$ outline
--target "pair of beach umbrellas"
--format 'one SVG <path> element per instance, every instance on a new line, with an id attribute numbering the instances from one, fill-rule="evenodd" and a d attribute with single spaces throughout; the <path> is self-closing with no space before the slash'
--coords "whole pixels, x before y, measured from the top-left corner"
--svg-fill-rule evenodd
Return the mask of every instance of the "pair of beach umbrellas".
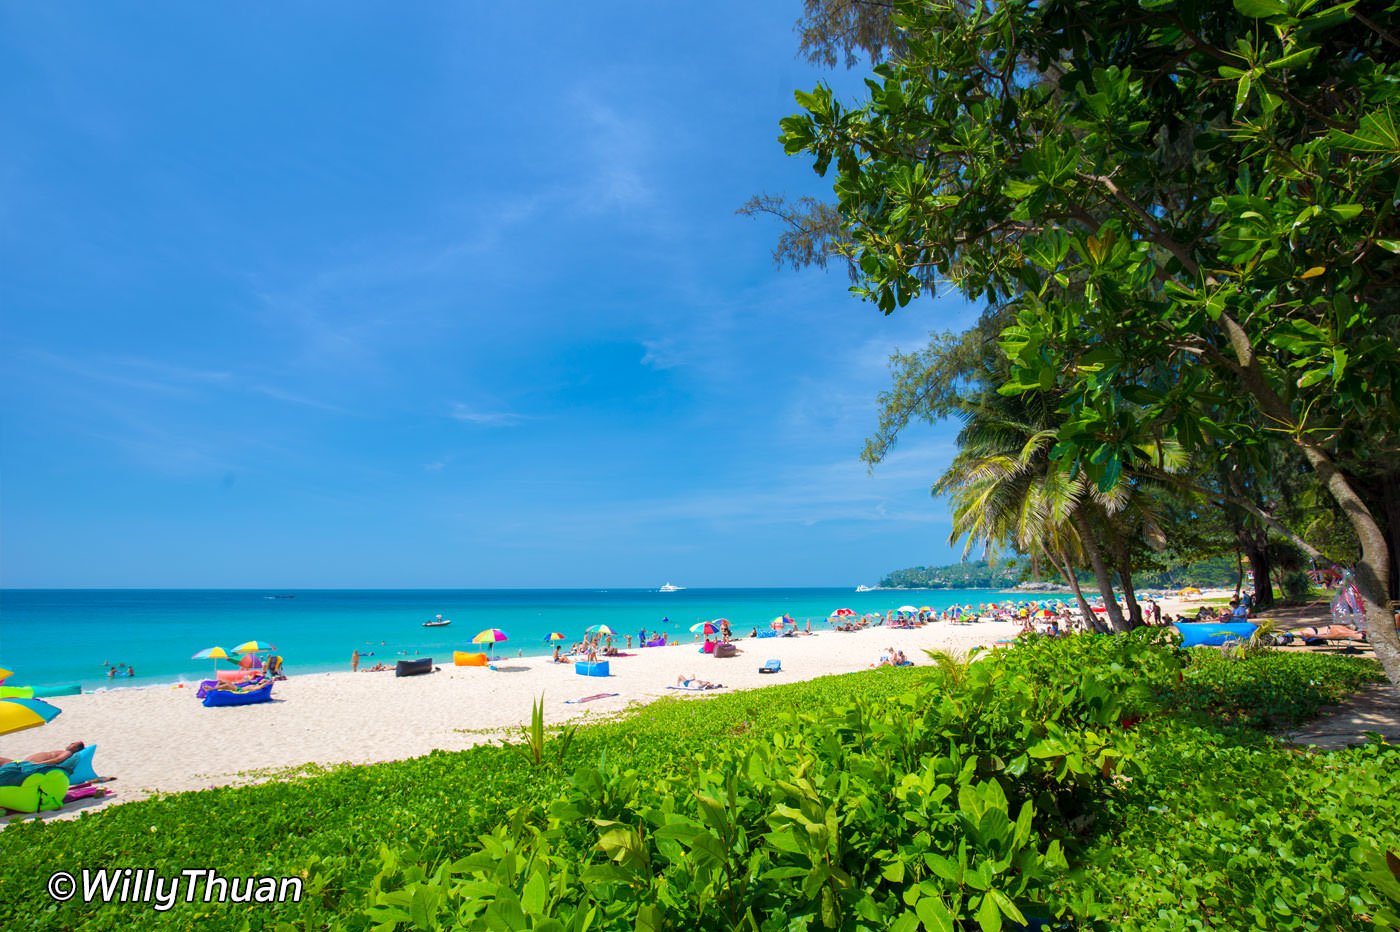
<path id="1" fill-rule="evenodd" d="M 237 659 L 234 655 L 269 652 L 276 651 L 276 646 L 261 641 L 251 640 L 241 644 L 229 651 L 219 646 L 215 646 L 204 649 L 191 656 L 194 660 L 214 660 L 217 670 L 217 660 L 223 659 L 233 661 Z"/>
<path id="2" fill-rule="evenodd" d="M 39 699 L 13 697 L 0 700 L 0 734 L 8 734 L 44 725 L 61 713 L 61 709 Z M 0 669 L 0 684 L 12 675 L 12 671 Z"/>
<path id="3" fill-rule="evenodd" d="M 839 608 L 832 613 L 830 617 L 852 617 L 856 615 L 856 612 L 849 608 Z"/>

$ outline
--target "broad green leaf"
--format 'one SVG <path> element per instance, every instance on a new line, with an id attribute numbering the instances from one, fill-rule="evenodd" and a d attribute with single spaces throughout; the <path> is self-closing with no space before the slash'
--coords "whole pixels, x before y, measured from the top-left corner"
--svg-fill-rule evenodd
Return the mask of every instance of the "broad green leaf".
<path id="1" fill-rule="evenodd" d="M 926 929 L 938 932 L 954 932 L 955 926 L 955 917 L 943 900 L 941 895 L 928 895 L 920 898 L 915 905 L 915 911 Z"/>
<path id="2" fill-rule="evenodd" d="M 1254 18 L 1265 18 L 1285 14 L 1288 10 L 1287 3 L 1282 0 L 1233 0 L 1233 5 L 1236 11 L 1244 16 Z"/>

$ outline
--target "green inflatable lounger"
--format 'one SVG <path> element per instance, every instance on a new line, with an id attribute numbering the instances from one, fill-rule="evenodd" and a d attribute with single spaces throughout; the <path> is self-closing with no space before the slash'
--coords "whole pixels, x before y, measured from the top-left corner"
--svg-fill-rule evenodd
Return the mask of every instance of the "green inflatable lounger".
<path id="1" fill-rule="evenodd" d="M 47 698 L 81 694 L 81 687 L 78 683 L 58 686 L 6 686 L 0 685 L 0 699 L 9 698 Z"/>
<path id="2" fill-rule="evenodd" d="M 88 745 L 59 764 L 39 764 L 26 761 L 16 761 L 0 766 L 0 808 L 27 813 L 56 810 L 61 808 L 70 789 L 99 779 L 92 766 L 92 759 L 97 745 Z"/>

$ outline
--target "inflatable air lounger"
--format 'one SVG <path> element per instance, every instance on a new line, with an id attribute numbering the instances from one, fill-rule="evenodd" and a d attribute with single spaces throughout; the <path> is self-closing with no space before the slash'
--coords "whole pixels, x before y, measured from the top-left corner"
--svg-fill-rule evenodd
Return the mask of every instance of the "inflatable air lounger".
<path id="1" fill-rule="evenodd" d="M 204 706 L 209 707 L 239 706 L 269 702 L 272 696 L 273 681 L 270 680 L 255 688 L 235 689 L 212 689 L 206 692 L 202 700 Z"/>
<path id="2" fill-rule="evenodd" d="M 1258 626 L 1249 622 L 1204 623 L 1178 623 L 1176 626 L 1183 636 L 1183 647 L 1204 646 L 1219 646 L 1230 640 L 1247 641 L 1253 636 Z"/>
<path id="3" fill-rule="evenodd" d="M 397 662 L 395 672 L 397 677 L 413 676 L 427 674 L 433 672 L 433 662 L 431 658 L 423 658 L 414 660 L 402 660 Z"/>

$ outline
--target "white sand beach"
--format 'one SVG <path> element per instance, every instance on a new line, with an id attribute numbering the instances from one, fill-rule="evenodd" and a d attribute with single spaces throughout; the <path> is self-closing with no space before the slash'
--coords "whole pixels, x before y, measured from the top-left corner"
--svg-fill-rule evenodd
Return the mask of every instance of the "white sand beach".
<path id="1" fill-rule="evenodd" d="M 368 763 L 416 757 L 437 749 L 456 750 L 494 739 L 530 719 L 532 703 L 544 694 L 546 723 L 607 716 L 631 705 L 670 695 L 697 700 L 716 693 L 671 690 L 682 673 L 725 685 L 725 692 L 856 671 L 874 665 L 887 647 L 902 649 L 917 663 L 927 662 L 922 649 L 963 651 L 1016 635 L 1016 625 L 1002 621 L 960 625 L 937 623 L 914 629 L 876 628 L 853 632 L 825 631 L 809 636 L 739 640 L 740 655 L 719 660 L 686 643 L 631 651 L 631 656 L 611 658 L 609 678 L 578 676 L 571 664 L 555 664 L 545 657 L 498 660 L 495 669 L 452 666 L 451 657 L 435 657 L 437 673 L 400 679 L 391 672 L 298 674 L 276 684 L 270 704 L 206 709 L 191 689 L 168 686 L 124 689 L 53 699 L 64 711 L 50 725 L 0 737 L 0 756 L 17 758 L 80 740 L 97 746 L 93 764 L 100 775 L 115 777 L 106 805 L 159 793 L 194 790 L 276 777 L 276 772 L 306 764 Z M 761 675 L 757 669 L 769 658 L 782 661 L 782 673 Z M 600 693 L 618 694 L 578 705 L 564 701 Z"/>
<path id="2" fill-rule="evenodd" d="M 63 713 L 47 726 L 0 737 L 0 756 L 18 758 L 80 740 L 97 746 L 93 765 L 100 775 L 116 778 L 104 806 L 160 794 L 272 779 L 279 772 L 309 764 L 369 763 L 417 757 L 436 749 L 457 750 L 502 737 L 530 719 L 532 703 L 544 694 L 546 723 L 604 718 L 631 705 L 669 696 L 700 700 L 715 693 L 671 690 L 683 673 L 725 685 L 727 692 L 868 669 L 888 647 L 902 650 L 917 664 L 928 663 L 924 649 L 964 652 L 1016 636 L 1017 623 L 985 621 L 970 624 L 934 623 L 911 629 L 879 627 L 852 632 L 824 631 L 808 636 L 738 640 L 738 657 L 721 659 L 699 652 L 695 643 L 632 650 L 630 656 L 611 658 L 609 678 L 583 677 L 569 664 L 555 664 L 545 657 L 503 659 L 491 669 L 453 666 L 450 656 L 434 657 L 438 670 L 430 675 L 398 678 L 391 672 L 296 674 L 276 684 L 271 703 L 229 708 L 205 708 L 191 689 L 168 686 L 124 689 L 53 699 Z M 769 659 L 781 660 L 782 673 L 761 675 L 758 668 Z M 1194 605 L 1166 599 L 1163 610 L 1175 614 Z M 601 693 L 617 694 L 577 705 L 565 701 Z"/>

